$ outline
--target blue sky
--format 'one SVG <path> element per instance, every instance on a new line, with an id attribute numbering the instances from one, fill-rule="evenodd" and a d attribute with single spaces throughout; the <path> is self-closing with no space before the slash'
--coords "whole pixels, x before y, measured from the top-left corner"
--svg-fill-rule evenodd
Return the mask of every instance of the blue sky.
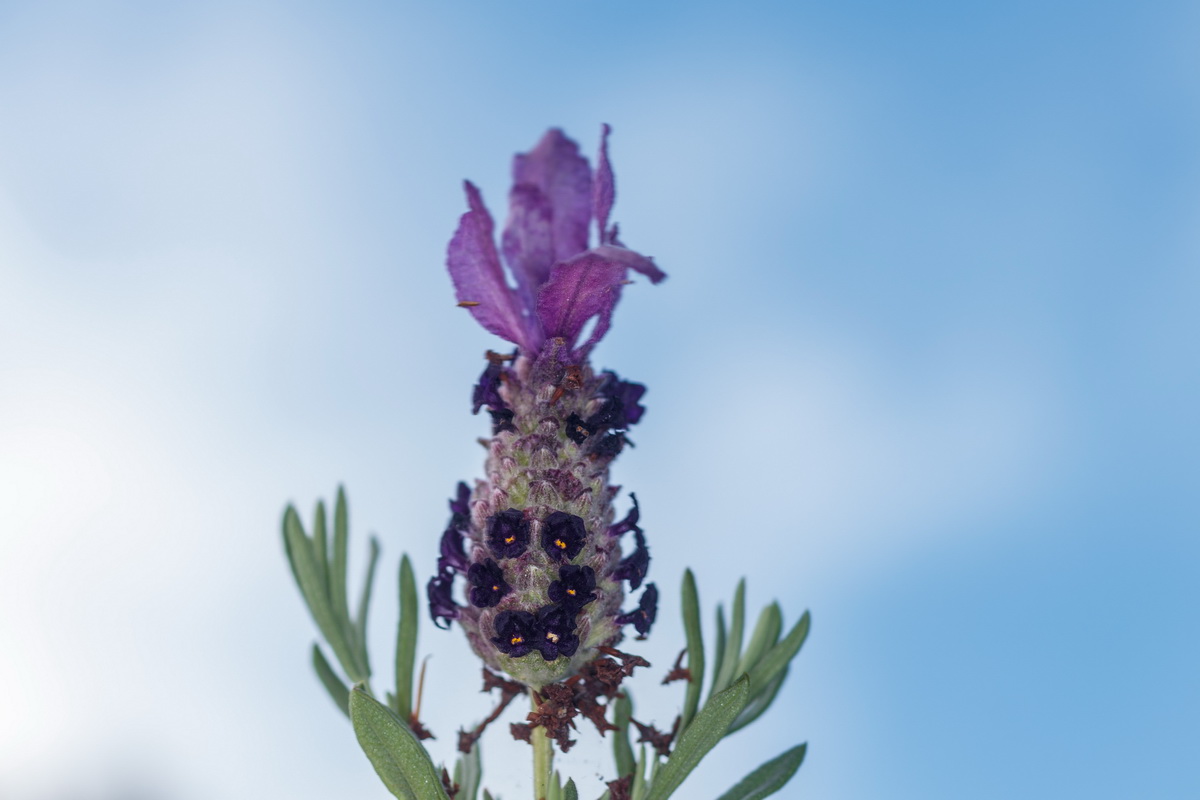
<path id="1" fill-rule="evenodd" d="M 429 569 L 450 489 L 482 468 L 466 397 L 490 338 L 454 306 L 442 263 L 469 176 L 501 215 L 510 157 L 557 124 L 593 151 L 601 122 L 610 122 L 622 237 L 670 273 L 662 286 L 631 286 L 595 361 L 649 385 L 648 414 L 614 478 L 640 498 L 665 607 L 646 655 L 665 667 L 682 645 L 673 602 L 683 567 L 693 566 L 710 607 L 746 575 L 753 607 L 777 597 L 792 616 L 811 608 L 814 631 L 774 710 L 701 767 L 687 797 L 716 796 L 751 766 L 803 739 L 811 751 L 785 798 L 1186 797 L 1200 790 L 1191 762 L 1200 742 L 1200 649 L 1190 631 L 1200 599 L 1197 495 L 1200 214 L 1200 13 L 1185 3 L 788 3 L 393 3 L 5 4 L 0 7 L 0 499 L 0 795 L 18 800 L 386 796 L 306 667 L 312 631 L 284 564 L 276 527 L 284 502 L 308 506 L 346 482 L 358 544 L 375 531 L 391 567 L 403 550 Z M 448 731 L 488 711 L 461 637 L 422 630 L 435 674 L 426 701 Z M 525 752 L 494 737 L 488 749 L 488 784 L 527 792 Z M 601 743 L 586 735 L 567 766 L 599 787 Z M 377 658 L 386 659 L 395 602 L 381 589 L 373 619 Z M 637 701 L 668 723 L 679 699 L 646 683 Z"/>

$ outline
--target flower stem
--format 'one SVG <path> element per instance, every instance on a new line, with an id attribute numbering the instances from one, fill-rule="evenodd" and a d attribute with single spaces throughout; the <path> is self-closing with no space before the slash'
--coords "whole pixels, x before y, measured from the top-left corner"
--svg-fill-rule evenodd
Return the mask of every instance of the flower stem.
<path id="1" fill-rule="evenodd" d="M 547 737 L 545 727 L 537 726 L 532 729 L 531 738 L 533 755 L 534 800 L 546 800 L 547 796 L 552 766 L 553 756 L 552 741 Z M 537 710 L 538 702 L 536 698 L 536 694 L 531 692 L 531 700 L 533 711 Z"/>

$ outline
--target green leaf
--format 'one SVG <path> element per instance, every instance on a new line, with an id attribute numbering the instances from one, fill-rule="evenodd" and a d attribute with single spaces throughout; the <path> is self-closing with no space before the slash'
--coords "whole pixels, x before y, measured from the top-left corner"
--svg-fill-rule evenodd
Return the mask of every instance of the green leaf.
<path id="1" fill-rule="evenodd" d="M 548 787 L 547 797 L 546 800 L 562 800 L 562 793 L 561 778 L 559 773 L 556 769 L 552 774 Z"/>
<path id="2" fill-rule="evenodd" d="M 709 693 L 709 697 L 717 693 L 716 684 L 723 666 L 724 657 L 727 635 L 723 607 L 719 602 L 716 611 L 716 644 L 714 651 L 715 662 L 712 667 L 713 680 Z"/>
<path id="3" fill-rule="evenodd" d="M 473 745 L 469 753 L 459 757 L 456 769 L 456 780 L 460 785 L 460 791 L 454 800 L 476 800 L 479 791 L 482 774 L 481 757 L 478 739 Z"/>
<path id="4" fill-rule="evenodd" d="M 563 790 L 563 800 L 579 800 L 578 790 L 572 778 L 568 780 Z"/>
<path id="5" fill-rule="evenodd" d="M 318 501 L 314 510 L 313 525 L 313 549 L 322 583 L 325 587 L 326 595 L 328 591 L 328 549 L 325 505 L 322 501 Z"/>
<path id="6" fill-rule="evenodd" d="M 744 675 L 727 689 L 709 699 L 687 730 L 683 732 L 667 763 L 660 769 L 646 800 L 666 800 L 683 782 L 700 761 L 723 737 L 731 723 L 745 706 L 749 696 L 749 679 Z"/>
<path id="7" fill-rule="evenodd" d="M 385 785 L 395 796 L 404 800 L 449 800 L 430 757 L 406 724 L 389 709 L 368 695 L 360 685 L 355 686 L 349 698 L 350 715 L 359 743 Z"/>
<path id="8" fill-rule="evenodd" d="M 619 779 L 634 772 L 635 766 L 635 760 L 629 737 L 629 727 L 633 706 L 630 692 L 626 689 L 624 697 L 618 696 L 615 703 L 613 724 L 617 727 L 613 737 L 613 745 L 614 757 Z"/>
<path id="9" fill-rule="evenodd" d="M 332 669 L 318 645 L 314 643 L 312 650 L 312 660 L 314 668 L 320 680 L 333 700 L 344 713 L 349 717 L 349 690 Z"/>
<path id="10" fill-rule="evenodd" d="M 752 695 L 757 695 L 774 679 L 776 675 L 783 671 L 801 648 L 808 634 L 810 625 L 810 614 L 807 610 L 802 617 L 791 630 L 785 638 L 773 646 L 760 660 L 750 673 L 751 689 Z"/>
<path id="11" fill-rule="evenodd" d="M 760 614 L 753 633 L 738 666 L 737 674 L 748 673 L 768 649 L 776 644 L 782 629 L 782 614 L 778 604 L 774 602 L 764 608 Z"/>
<path id="12" fill-rule="evenodd" d="M 745 618 L 745 578 L 739 581 L 735 594 L 731 617 L 731 625 L 728 638 L 726 642 L 720 673 L 712 689 L 714 695 L 729 686 L 738 675 L 737 670 L 740 658 Z"/>
<path id="13" fill-rule="evenodd" d="M 785 752 L 760 766 L 719 798 L 719 800 L 760 800 L 773 794 L 783 787 L 797 771 L 805 756 L 807 744 L 801 744 Z"/>
<path id="14" fill-rule="evenodd" d="M 633 775 L 633 779 L 631 783 L 631 800 L 644 800 L 649 787 L 646 780 L 647 751 L 644 743 L 639 748 L 639 755 Z"/>
<path id="15" fill-rule="evenodd" d="M 685 569 L 682 587 L 682 609 L 686 638 L 688 668 L 690 676 L 685 695 L 685 701 L 681 717 L 681 730 L 685 730 L 695 715 L 699 704 L 705 669 L 705 657 L 701 626 L 698 593 L 694 576 L 690 569 Z"/>
<path id="16" fill-rule="evenodd" d="M 369 560 L 365 579 L 359 599 L 355 621 L 355 646 L 361 663 L 369 668 L 369 659 L 367 646 L 366 633 L 369 605 L 380 548 L 377 538 L 372 536 L 370 540 Z"/>
<path id="17" fill-rule="evenodd" d="M 348 521 L 347 506 L 343 487 L 339 486 L 334 509 L 333 553 L 329 577 L 329 595 L 335 617 L 347 643 L 353 643 L 355 634 L 350 617 L 347 587 L 348 557 Z M 360 660 L 357 652 L 352 651 L 353 660 L 347 668 L 347 674 L 354 682 L 365 681 L 369 678 L 369 669 Z"/>
<path id="18" fill-rule="evenodd" d="M 787 677 L 789 671 L 786 667 L 782 672 L 778 673 L 763 689 L 753 696 L 731 725 L 726 735 L 729 735 L 747 726 L 759 718 L 771 705 Z"/>
<path id="19" fill-rule="evenodd" d="M 397 637 L 395 670 L 396 674 L 396 710 L 404 720 L 410 719 L 412 711 L 413 686 L 419 613 L 416 584 L 411 563 L 408 557 L 405 553 L 401 560 L 399 575 L 399 591 L 400 613 Z"/>
<path id="20" fill-rule="evenodd" d="M 489 793 L 487 789 L 483 789 L 483 800 L 493 800 L 493 796 Z"/>
<path id="21" fill-rule="evenodd" d="M 355 661 L 344 635 L 344 629 L 338 622 L 330 603 L 326 588 L 321 579 L 312 541 L 306 536 L 300 519 L 294 508 L 289 505 L 284 513 L 283 532 L 287 553 L 297 582 L 308 607 L 321 633 L 332 649 L 342 667 L 348 675 L 355 678 Z"/>

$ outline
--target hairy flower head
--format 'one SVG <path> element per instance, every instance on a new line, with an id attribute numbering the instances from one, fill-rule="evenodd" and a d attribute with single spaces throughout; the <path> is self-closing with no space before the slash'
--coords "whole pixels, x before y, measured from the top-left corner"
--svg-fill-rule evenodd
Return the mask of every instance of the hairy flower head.
<path id="1" fill-rule="evenodd" d="M 615 525 L 613 503 L 619 488 L 609 484 L 609 465 L 628 442 L 626 432 L 642 418 L 645 387 L 590 368 L 587 355 L 610 328 L 613 311 L 631 270 L 659 283 L 665 276 L 650 259 L 623 246 L 609 218 L 615 194 L 604 125 L 595 172 L 573 142 L 557 129 L 549 130 L 530 152 L 515 157 L 508 218 L 497 249 L 493 221 L 476 186 L 466 182 L 468 207 L 449 246 L 447 262 L 458 300 L 484 328 L 517 346 L 511 357 L 492 353 L 472 395 L 473 411 L 486 408 L 493 421 L 484 478 L 471 489 L 462 484 L 451 504 L 452 517 L 441 537 L 437 572 L 427 585 L 431 613 L 437 623 L 460 622 L 477 654 L 490 666 L 536 688 L 568 677 L 597 655 L 597 648 L 617 643 L 626 624 L 645 636 L 654 618 L 657 590 L 648 583 L 635 610 L 622 614 L 625 581 L 633 590 L 641 586 L 650 561 L 637 505 Z M 458 577 L 465 577 L 465 601 L 456 600 L 453 586 Z M 622 554 L 621 536 L 633 532 L 633 550 Z M 589 230 L 595 222 L 598 243 L 589 247 Z M 580 341 L 586 326 L 595 321 L 589 337 Z"/>

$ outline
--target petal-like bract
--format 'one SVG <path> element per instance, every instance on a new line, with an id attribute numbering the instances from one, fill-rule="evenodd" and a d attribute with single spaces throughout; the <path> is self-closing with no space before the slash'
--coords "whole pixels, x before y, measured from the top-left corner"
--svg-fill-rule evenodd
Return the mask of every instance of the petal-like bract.
<path id="1" fill-rule="evenodd" d="M 537 313 L 547 337 L 562 337 L 571 349 L 577 349 L 585 354 L 591 346 L 600 340 L 610 327 L 612 312 L 619 298 L 626 273 L 625 266 L 589 252 L 555 266 L 548 281 L 539 293 Z M 592 334 L 582 347 L 576 348 L 577 339 L 588 321 L 596 317 L 595 327 Z"/>
<path id="2" fill-rule="evenodd" d="M 448 247 L 447 266 L 455 286 L 458 301 L 466 305 L 477 321 L 490 332 L 524 347 L 536 346 L 530 334 L 529 327 L 516 296 L 508 286 L 494 242 L 494 223 L 482 200 L 478 189 L 469 182 L 464 182 L 470 210 L 461 217 L 459 226 Z"/>
<path id="3" fill-rule="evenodd" d="M 592 212 L 592 176 L 589 164 L 579 151 L 578 145 L 557 129 L 550 129 L 529 153 L 517 155 L 514 159 L 513 178 L 515 185 L 527 184 L 538 188 L 549 201 L 552 217 L 552 234 L 554 261 L 562 261 L 587 249 L 589 224 Z"/>

